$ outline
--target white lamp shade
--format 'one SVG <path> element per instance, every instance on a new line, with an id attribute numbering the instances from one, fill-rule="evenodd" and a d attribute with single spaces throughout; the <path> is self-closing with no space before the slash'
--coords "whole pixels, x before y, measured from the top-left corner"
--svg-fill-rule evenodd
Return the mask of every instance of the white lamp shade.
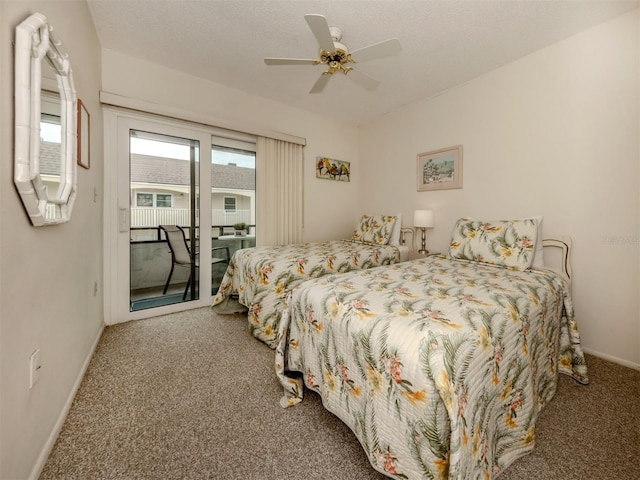
<path id="1" fill-rule="evenodd" d="M 434 226 L 434 218 L 432 210 L 416 210 L 414 213 L 414 226 L 424 228 L 430 228 Z"/>

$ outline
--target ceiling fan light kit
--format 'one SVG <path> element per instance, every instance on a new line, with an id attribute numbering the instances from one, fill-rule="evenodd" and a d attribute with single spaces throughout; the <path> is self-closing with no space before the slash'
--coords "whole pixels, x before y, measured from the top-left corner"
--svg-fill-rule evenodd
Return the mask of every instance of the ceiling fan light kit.
<path id="1" fill-rule="evenodd" d="M 323 72 L 309 93 L 320 93 L 326 85 L 330 76 L 337 72 L 341 72 L 346 75 L 351 72 L 348 77 L 367 90 L 373 90 L 379 85 L 378 81 L 348 65 L 392 55 L 398 53 L 401 49 L 398 39 L 394 38 L 368 46 L 350 53 L 345 45 L 341 43 L 342 35 L 342 30 L 334 26 L 329 26 L 324 16 L 315 14 L 307 14 L 305 18 L 320 47 L 319 59 L 265 58 L 265 64 L 278 66 L 287 65 L 324 65 L 329 68 Z M 355 59 L 351 56 L 355 55 Z"/>

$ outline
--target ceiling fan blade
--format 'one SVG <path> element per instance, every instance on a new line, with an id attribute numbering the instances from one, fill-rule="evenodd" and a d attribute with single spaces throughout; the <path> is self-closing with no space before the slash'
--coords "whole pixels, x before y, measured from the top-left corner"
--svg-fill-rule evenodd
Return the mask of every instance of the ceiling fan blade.
<path id="1" fill-rule="evenodd" d="M 314 65 L 316 61 L 312 59 L 305 59 L 283 58 L 264 58 L 265 65 Z"/>
<path id="2" fill-rule="evenodd" d="M 365 74 L 355 69 L 352 70 L 347 73 L 347 78 L 349 78 L 364 88 L 368 90 L 374 90 L 380 83 L 380 82 Z"/>
<path id="3" fill-rule="evenodd" d="M 316 38 L 321 49 L 332 53 L 335 49 L 334 43 L 332 38 L 326 18 L 324 16 L 316 14 L 306 14 L 305 18 L 312 32 Z"/>
<path id="4" fill-rule="evenodd" d="M 319 93 L 324 89 L 329 80 L 331 75 L 328 75 L 322 74 L 309 92 L 310 93 L 312 94 Z"/>
<path id="5" fill-rule="evenodd" d="M 374 59 L 393 55 L 401 51 L 401 46 L 399 40 L 396 38 L 392 38 L 351 52 L 352 57 L 356 63 L 363 62 Z"/>

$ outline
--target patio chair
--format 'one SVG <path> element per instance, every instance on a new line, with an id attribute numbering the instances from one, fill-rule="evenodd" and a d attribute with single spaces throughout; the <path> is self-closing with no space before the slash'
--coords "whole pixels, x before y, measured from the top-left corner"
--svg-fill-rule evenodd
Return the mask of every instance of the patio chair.
<path id="1" fill-rule="evenodd" d="M 171 268 L 162 294 L 166 294 L 175 267 L 190 268 L 193 260 L 196 270 L 199 266 L 199 256 L 197 250 L 193 258 L 187 242 L 186 237 L 183 227 L 175 225 L 161 225 L 158 227 L 164 231 L 170 249 L 172 260 Z M 212 265 L 222 262 L 228 264 L 230 259 L 229 247 L 224 246 L 213 247 L 211 261 Z M 184 301 L 192 281 L 190 273 L 183 296 Z M 214 256 L 220 254 L 220 252 L 225 256 Z"/>

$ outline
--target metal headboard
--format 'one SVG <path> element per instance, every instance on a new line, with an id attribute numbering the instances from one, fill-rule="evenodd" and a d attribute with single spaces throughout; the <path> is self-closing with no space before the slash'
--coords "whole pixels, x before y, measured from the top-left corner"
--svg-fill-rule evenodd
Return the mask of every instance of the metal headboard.
<path id="1" fill-rule="evenodd" d="M 572 273 L 570 259 L 571 252 L 572 246 L 572 239 L 568 236 L 564 236 L 560 239 L 556 239 L 552 238 L 547 239 L 543 239 L 543 247 L 560 248 L 562 251 L 562 265 L 561 265 L 563 273 L 571 280 L 572 278 Z"/>
<path id="2" fill-rule="evenodd" d="M 414 250 L 414 229 L 409 227 L 401 227 L 400 232 L 400 244 L 402 245 L 409 246 L 411 250 Z M 411 235 L 411 245 L 407 244 L 406 237 L 407 233 Z"/>

